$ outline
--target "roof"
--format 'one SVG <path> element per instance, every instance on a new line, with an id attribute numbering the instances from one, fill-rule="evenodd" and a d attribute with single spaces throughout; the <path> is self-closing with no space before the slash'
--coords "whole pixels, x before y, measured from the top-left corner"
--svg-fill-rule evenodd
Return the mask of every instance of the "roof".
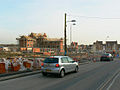
<path id="1" fill-rule="evenodd" d="M 21 36 L 20 40 L 21 39 L 23 39 L 24 38 L 28 40 L 36 40 L 34 39 L 33 38 L 29 36 L 23 36 L 25 35 Z"/>
<path id="2" fill-rule="evenodd" d="M 106 41 L 106 43 L 117 43 L 117 41 Z"/>
<path id="3" fill-rule="evenodd" d="M 44 34 L 38 33 L 31 33 L 31 34 L 27 36 L 25 35 L 20 36 L 20 38 L 15 38 L 18 40 L 23 39 L 32 40 L 36 41 L 35 40 L 40 38 L 44 38 L 45 41 L 63 41 L 63 38 L 47 38 L 47 36 L 45 32 Z"/>
<path id="4" fill-rule="evenodd" d="M 64 39 L 52 38 L 48 38 L 45 40 L 50 41 L 60 41 Z"/>
<path id="5" fill-rule="evenodd" d="M 40 37 L 47 37 L 46 33 L 43 34 L 39 33 L 34 33 L 32 32 L 29 36 L 37 38 Z"/>
<path id="6" fill-rule="evenodd" d="M 117 42 L 117 40 L 106 40 L 106 42 Z"/>
<path id="7" fill-rule="evenodd" d="M 103 43 L 103 41 L 96 41 L 96 43 Z"/>

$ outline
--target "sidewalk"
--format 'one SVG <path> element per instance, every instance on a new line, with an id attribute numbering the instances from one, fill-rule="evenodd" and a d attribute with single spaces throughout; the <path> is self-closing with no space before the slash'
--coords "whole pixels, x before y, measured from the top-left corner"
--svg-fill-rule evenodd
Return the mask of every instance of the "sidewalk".
<path id="1" fill-rule="evenodd" d="M 0 81 L 3 81 L 16 78 L 22 77 L 30 75 L 32 75 L 36 74 L 41 73 L 41 70 L 33 71 L 29 71 L 31 70 L 27 71 L 23 71 L 11 73 L 4 74 L 0 74 Z"/>

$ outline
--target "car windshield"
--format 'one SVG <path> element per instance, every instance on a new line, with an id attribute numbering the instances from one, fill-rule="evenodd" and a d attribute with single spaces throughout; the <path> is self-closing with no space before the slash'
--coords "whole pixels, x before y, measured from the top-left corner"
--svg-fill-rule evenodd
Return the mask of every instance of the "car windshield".
<path id="1" fill-rule="evenodd" d="M 105 54 L 102 55 L 104 56 L 109 56 L 109 54 L 107 53 Z"/>
<path id="2" fill-rule="evenodd" d="M 58 58 L 46 58 L 44 61 L 44 63 L 58 63 Z"/>

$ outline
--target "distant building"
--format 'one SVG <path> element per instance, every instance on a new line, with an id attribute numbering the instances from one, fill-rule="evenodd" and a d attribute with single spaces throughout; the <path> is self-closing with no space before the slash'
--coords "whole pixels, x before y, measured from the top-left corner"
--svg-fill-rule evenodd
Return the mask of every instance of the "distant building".
<path id="1" fill-rule="evenodd" d="M 118 45 L 117 41 L 106 41 L 106 50 L 109 51 L 118 50 Z"/>
<path id="2" fill-rule="evenodd" d="M 103 50 L 103 41 L 96 41 L 96 47 L 97 51 L 99 51 Z"/>
<path id="3" fill-rule="evenodd" d="M 0 51 L 6 51 L 17 52 L 18 50 L 18 45 L 16 44 L 0 44 Z"/>
<path id="4" fill-rule="evenodd" d="M 68 48 L 68 52 L 74 53 L 78 51 L 78 42 L 72 42 L 70 46 Z"/>
<path id="5" fill-rule="evenodd" d="M 102 51 L 103 49 L 103 41 L 98 41 L 97 39 L 97 41 L 93 43 L 93 49 L 94 53 L 96 51 Z"/>
<path id="6" fill-rule="evenodd" d="M 120 44 L 118 44 L 118 50 L 120 50 Z"/>
<path id="7" fill-rule="evenodd" d="M 61 38 L 57 39 L 59 38 L 48 38 L 45 32 L 44 34 L 38 33 L 31 33 L 30 35 L 26 36 L 22 35 L 24 36 L 20 36 L 20 38 L 17 38 L 17 39 L 19 43 L 20 50 L 22 51 L 37 52 L 42 53 L 47 52 L 51 52 L 60 53 L 64 52 L 63 49 L 63 39 Z"/>
<path id="8" fill-rule="evenodd" d="M 97 41 L 93 43 L 92 51 L 95 52 L 96 52 L 108 51 L 109 52 L 110 51 L 119 50 L 120 46 L 117 42 L 118 41 L 106 41 L 104 45 L 103 42 L 104 41 Z"/>
<path id="9" fill-rule="evenodd" d="M 0 51 L 10 51 L 8 47 L 0 47 Z"/>

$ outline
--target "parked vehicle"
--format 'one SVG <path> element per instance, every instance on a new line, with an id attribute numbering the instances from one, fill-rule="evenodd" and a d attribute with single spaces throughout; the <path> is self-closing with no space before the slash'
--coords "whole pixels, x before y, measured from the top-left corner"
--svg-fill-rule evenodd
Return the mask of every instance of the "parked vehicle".
<path id="1" fill-rule="evenodd" d="M 47 58 L 46 58 L 42 64 L 42 67 L 41 68 L 43 76 L 47 76 L 47 74 L 56 74 L 60 75 L 58 76 L 61 77 L 61 78 L 65 76 L 65 73 L 71 72 L 73 72 L 71 71 L 78 72 L 79 66 L 78 68 L 78 63 L 76 62 L 71 58 L 67 56 L 52 56 Z"/>
<path id="2" fill-rule="evenodd" d="M 108 53 L 106 53 L 101 56 L 100 61 L 113 61 L 113 58 L 112 54 Z"/>

